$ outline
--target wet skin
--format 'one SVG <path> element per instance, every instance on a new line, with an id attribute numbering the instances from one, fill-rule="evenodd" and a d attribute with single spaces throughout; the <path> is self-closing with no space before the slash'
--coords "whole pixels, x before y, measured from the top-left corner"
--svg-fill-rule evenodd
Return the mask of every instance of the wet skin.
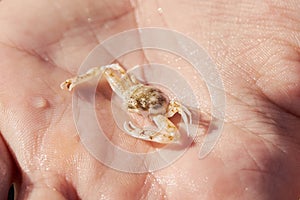
<path id="1" fill-rule="evenodd" d="M 0 129 L 2 137 L 0 139 L 0 198 L 5 197 L 12 182 L 16 183 L 19 199 L 165 199 L 201 199 L 205 200 L 224 199 L 298 199 L 300 195 L 300 94 L 300 72 L 299 59 L 300 40 L 299 13 L 300 5 L 295 1 L 222 1 L 218 0 L 204 1 L 100 1 L 37 1 L 1 0 L 0 5 Z M 223 79 L 226 92 L 226 113 L 224 130 L 217 146 L 209 156 L 202 160 L 197 159 L 201 137 L 197 138 L 195 145 L 187 150 L 185 155 L 169 167 L 153 173 L 139 174 L 122 173 L 106 167 L 91 156 L 79 140 L 72 117 L 71 94 L 59 89 L 59 84 L 67 78 L 74 75 L 83 60 L 96 45 L 108 37 L 123 30 L 148 26 L 158 26 L 182 32 L 195 40 L 209 53 L 216 64 Z M 169 61 L 173 67 L 184 66 L 181 62 L 173 62 L 171 57 L 145 50 L 120 58 L 118 62 L 127 67 L 149 62 L 163 63 Z M 151 151 L 152 145 L 125 135 L 109 120 L 106 124 L 109 131 L 108 136 L 114 143 L 132 151 Z M 196 91 L 203 101 L 203 113 L 209 112 L 210 102 L 205 87 Z M 104 105 L 110 106 L 109 93 L 98 94 Z M 182 74 L 188 79 L 192 80 L 194 73 L 183 69 Z M 111 113 L 107 113 L 107 118 L 111 118 Z"/>

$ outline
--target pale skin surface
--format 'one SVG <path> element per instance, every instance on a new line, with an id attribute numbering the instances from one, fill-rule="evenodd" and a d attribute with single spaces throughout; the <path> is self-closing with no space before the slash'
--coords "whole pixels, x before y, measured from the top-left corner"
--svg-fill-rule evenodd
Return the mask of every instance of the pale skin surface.
<path id="1" fill-rule="evenodd" d="M 0 129 L 4 144 L 1 140 L 0 174 L 5 174 L 0 181 L 0 197 L 5 196 L 12 181 L 18 182 L 20 199 L 119 199 L 202 199 L 207 200 L 222 199 L 298 199 L 300 195 L 300 138 L 299 134 L 300 122 L 300 75 L 299 64 L 300 26 L 299 3 L 295 1 L 233 1 L 229 3 L 222 1 L 139 1 L 134 4 L 126 1 L 31 1 L 5 0 L 0 2 Z M 70 93 L 60 90 L 59 84 L 76 73 L 81 62 L 95 45 L 109 36 L 124 30 L 145 26 L 160 26 L 176 30 L 186 34 L 193 38 L 209 52 L 220 70 L 226 90 L 227 106 L 224 132 L 219 143 L 210 156 L 202 160 L 197 159 L 198 148 L 190 148 L 184 156 L 170 167 L 158 172 L 140 175 L 121 173 L 106 167 L 93 158 L 82 145 L 76 132 L 72 116 Z M 148 149 L 150 144 L 128 138 L 127 142 L 122 144 L 129 149 Z M 122 62 L 126 66 L 146 60 L 152 61 L 154 56 L 146 53 L 132 58 L 135 62 L 125 58 Z M 111 138 L 117 144 L 122 133 L 112 127 Z M 163 14 L 157 11 L 158 6 L 162 8 Z"/>

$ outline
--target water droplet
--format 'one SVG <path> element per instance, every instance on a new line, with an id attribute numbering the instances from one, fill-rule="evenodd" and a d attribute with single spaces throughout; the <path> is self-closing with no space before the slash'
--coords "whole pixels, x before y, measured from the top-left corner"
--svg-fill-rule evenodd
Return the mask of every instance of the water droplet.
<path id="1" fill-rule="evenodd" d="M 159 14 L 162 14 L 163 12 L 163 10 L 160 6 L 157 10 Z"/>
<path id="2" fill-rule="evenodd" d="M 41 97 L 32 97 L 30 100 L 31 105 L 35 108 L 43 108 L 47 107 L 48 103 L 48 102 L 45 98 Z"/>
<path id="3" fill-rule="evenodd" d="M 41 57 L 45 62 L 48 62 L 49 61 L 49 57 L 45 54 L 42 54 Z"/>
<path id="4" fill-rule="evenodd" d="M 203 181 L 206 183 L 208 182 L 208 177 L 206 177 L 208 176 L 204 177 Z"/>

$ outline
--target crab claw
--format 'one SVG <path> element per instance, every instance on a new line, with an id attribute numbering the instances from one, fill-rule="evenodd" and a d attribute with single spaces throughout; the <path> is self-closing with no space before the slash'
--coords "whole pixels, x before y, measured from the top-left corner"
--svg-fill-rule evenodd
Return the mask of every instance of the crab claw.
<path id="1" fill-rule="evenodd" d="M 140 128 L 136 126 L 130 121 L 128 122 L 124 122 L 124 128 L 125 130 L 130 136 L 148 141 L 165 144 L 177 142 L 178 137 L 174 137 L 178 134 L 174 133 L 175 134 L 168 133 L 167 134 L 165 130 L 160 130 L 163 128 L 161 128 L 157 130 L 145 129 Z"/>
<path id="2" fill-rule="evenodd" d="M 66 89 L 70 91 L 74 88 L 73 81 L 72 79 L 67 79 L 67 80 L 60 84 L 60 88 L 62 89 Z"/>
<path id="3" fill-rule="evenodd" d="M 170 101 L 167 114 L 166 113 L 166 117 L 170 118 L 171 117 L 178 113 L 180 114 L 184 123 L 186 127 L 187 135 L 190 136 L 189 127 L 189 126 L 192 122 L 192 115 L 190 111 L 184 106 L 180 103 L 176 101 L 172 100 L 173 101 Z"/>

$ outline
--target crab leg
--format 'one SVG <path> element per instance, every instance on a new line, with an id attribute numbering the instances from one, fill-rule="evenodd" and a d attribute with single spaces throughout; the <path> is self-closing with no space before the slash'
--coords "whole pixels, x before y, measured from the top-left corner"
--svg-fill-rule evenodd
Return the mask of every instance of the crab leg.
<path id="1" fill-rule="evenodd" d="M 131 77 L 129 77 L 124 69 L 118 64 L 113 64 L 109 65 L 97 67 L 92 68 L 89 70 L 84 74 L 68 79 L 59 86 L 63 89 L 67 89 L 70 91 L 75 87 L 80 84 L 88 81 L 104 73 L 110 85 L 114 91 L 115 92 L 120 96 L 122 96 L 125 90 L 129 87 L 134 84 L 136 84 L 131 81 Z M 121 81 L 124 84 L 120 84 Z"/>
<path id="2" fill-rule="evenodd" d="M 145 140 L 152 141 L 153 137 L 160 132 L 149 129 L 143 129 L 136 126 L 131 122 L 132 121 L 127 122 L 128 121 L 124 122 L 124 128 L 127 133 L 131 136 L 141 139 Z"/>
<path id="3" fill-rule="evenodd" d="M 157 115 L 152 117 L 152 119 L 158 128 L 157 130 L 143 129 L 140 128 L 135 126 L 132 122 L 125 122 L 124 124 L 124 128 L 128 134 L 134 137 L 141 139 L 159 143 L 168 143 L 175 142 L 180 139 L 180 135 L 175 125 L 166 117 L 162 115 Z"/>
<path id="4" fill-rule="evenodd" d="M 173 100 L 169 102 L 168 112 L 166 113 L 166 117 L 169 118 L 173 116 L 177 113 L 179 113 L 181 116 L 184 123 L 186 127 L 188 136 L 189 136 L 189 124 L 191 124 L 192 120 L 191 112 L 184 106 L 178 102 Z"/>

